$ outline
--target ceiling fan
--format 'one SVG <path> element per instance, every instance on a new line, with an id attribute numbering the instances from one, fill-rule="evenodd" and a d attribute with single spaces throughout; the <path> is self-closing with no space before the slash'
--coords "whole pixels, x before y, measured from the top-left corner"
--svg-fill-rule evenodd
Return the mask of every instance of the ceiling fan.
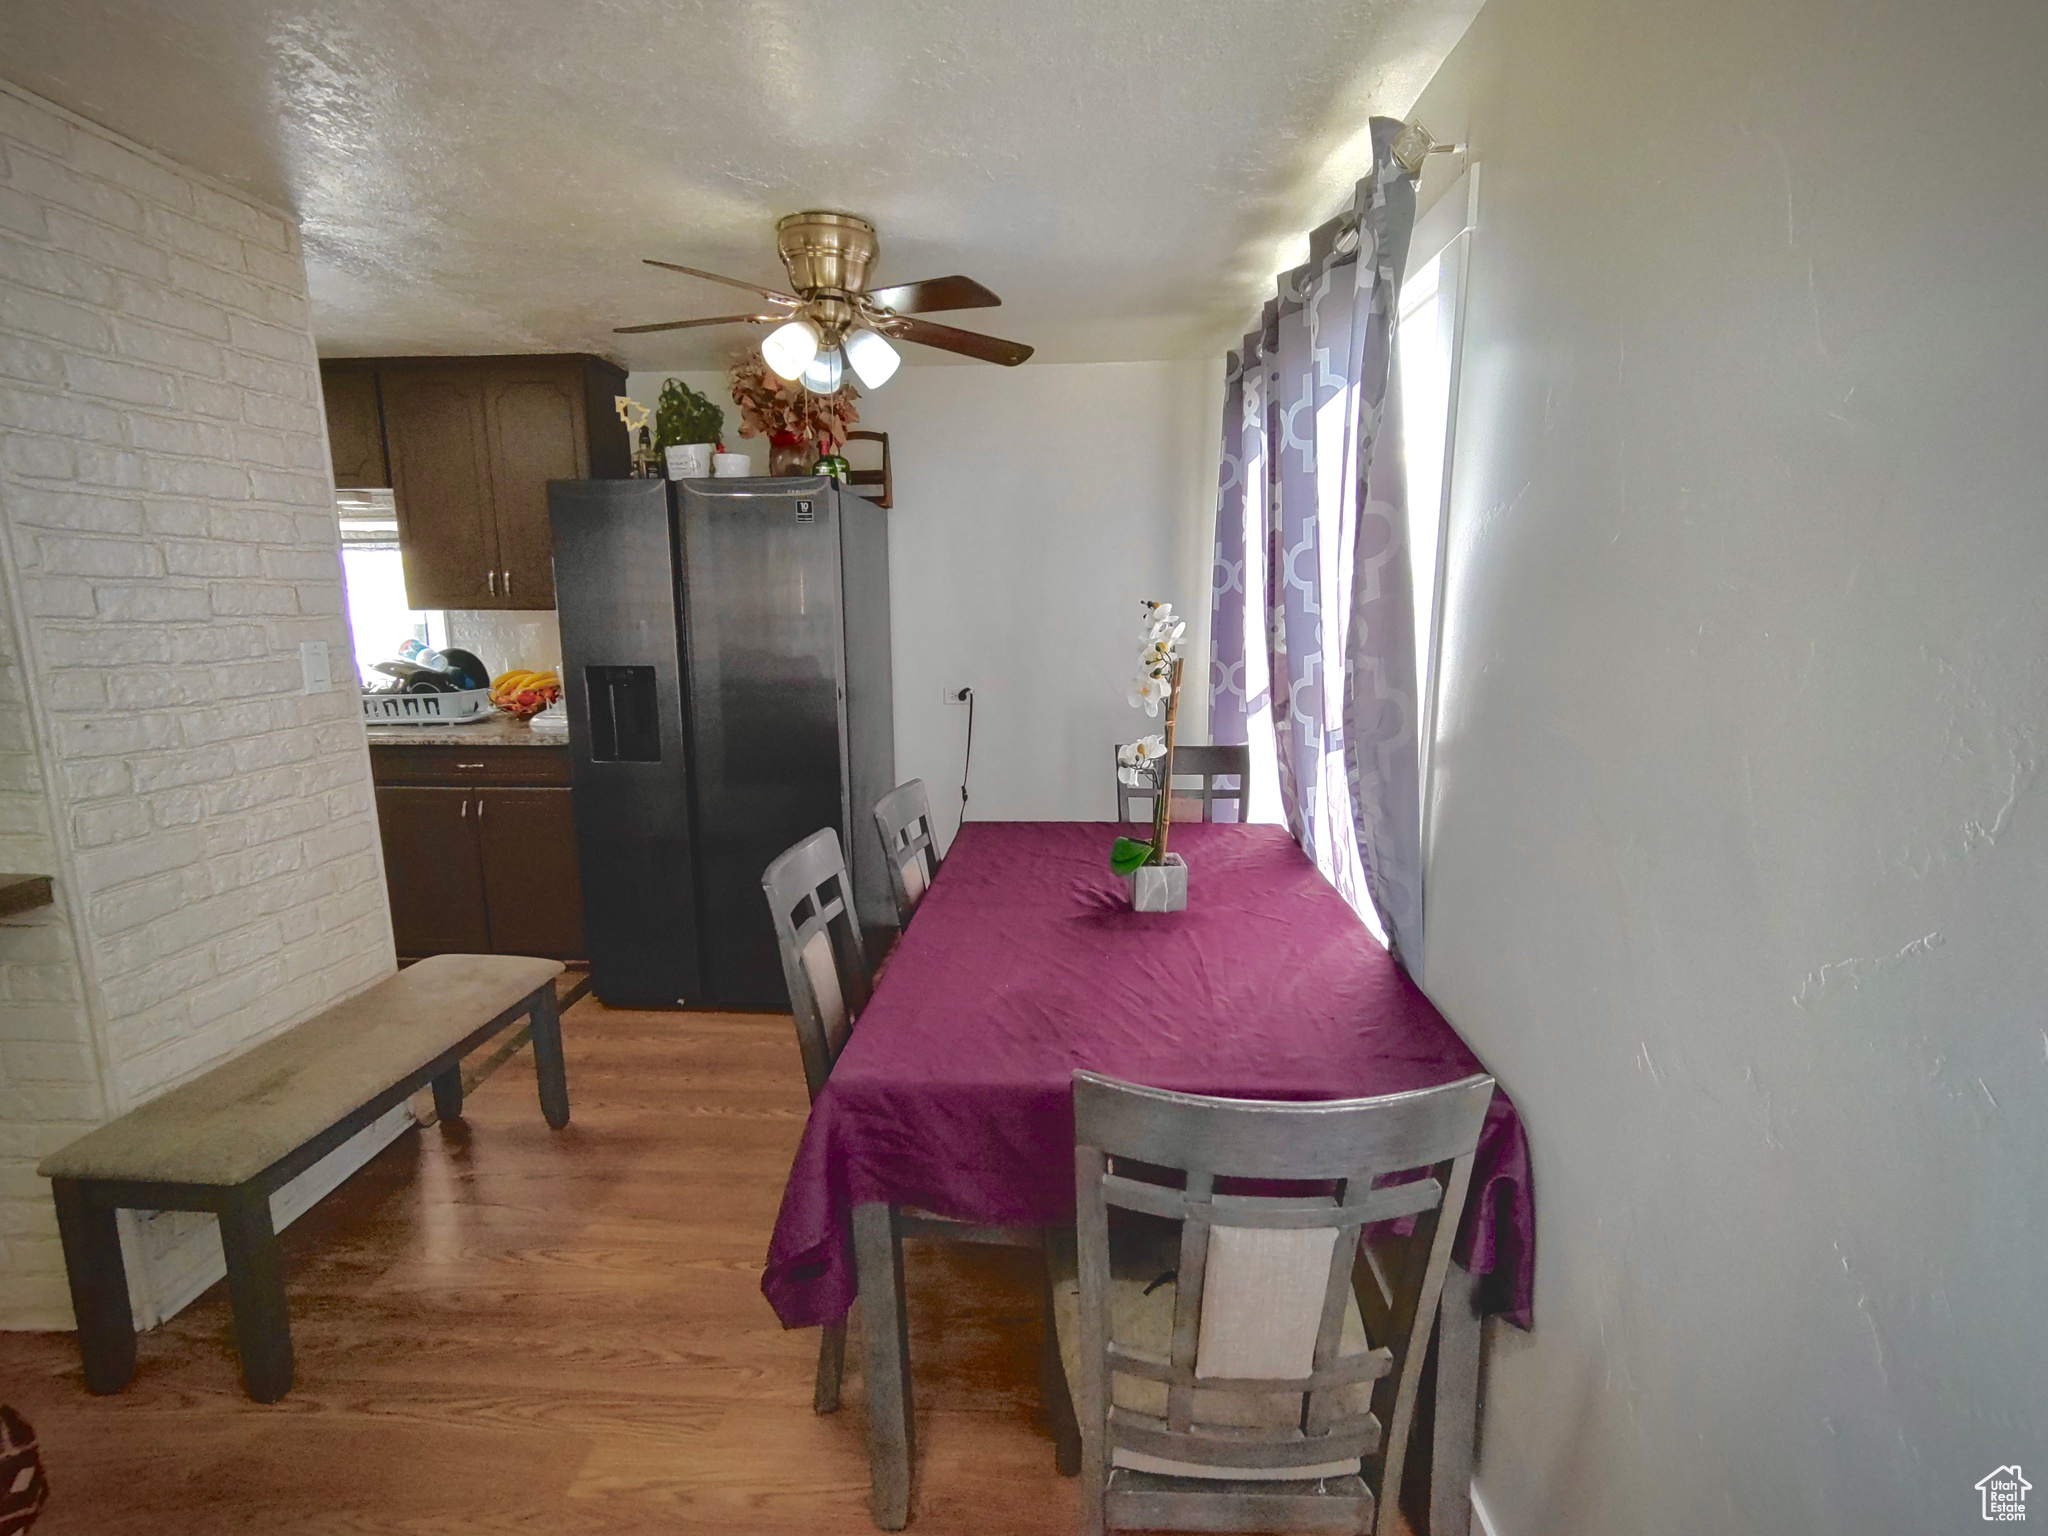
<path id="1" fill-rule="evenodd" d="M 618 327 L 615 334 L 637 334 L 733 323 L 776 324 L 760 346 L 765 362 L 781 377 L 823 394 L 837 390 L 848 366 L 867 388 L 878 388 L 892 376 L 901 360 L 889 339 L 912 342 L 1011 367 L 1031 357 L 1032 347 L 916 318 L 919 313 L 998 306 L 1000 298 L 972 279 L 956 275 L 869 291 L 868 281 L 880 247 L 873 224 L 854 215 L 810 210 L 782 218 L 776 225 L 777 247 L 796 293 L 787 293 L 680 264 L 649 259 L 646 264 L 750 291 L 774 307 L 765 312 Z"/>

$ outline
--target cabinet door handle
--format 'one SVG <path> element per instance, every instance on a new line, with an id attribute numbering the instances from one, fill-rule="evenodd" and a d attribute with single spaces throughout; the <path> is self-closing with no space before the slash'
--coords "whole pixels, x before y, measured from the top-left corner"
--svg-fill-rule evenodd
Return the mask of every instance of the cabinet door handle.
<path id="1" fill-rule="evenodd" d="M 501 573 L 503 576 L 503 595 L 509 597 L 512 593 L 512 580 L 509 570 Z"/>
<path id="2" fill-rule="evenodd" d="M 481 762 L 471 763 L 459 762 L 454 765 L 458 770 L 465 770 L 480 771 L 484 769 L 486 765 Z"/>
<path id="3" fill-rule="evenodd" d="M 476 803 L 476 816 L 479 823 L 483 819 L 485 810 L 485 803 L 480 797 Z"/>
<path id="4" fill-rule="evenodd" d="M 491 595 L 496 595 L 496 583 L 497 573 L 491 570 L 487 575 L 489 590 Z"/>
<path id="5" fill-rule="evenodd" d="M 465 797 L 460 804 L 460 818 L 466 820 L 468 815 L 469 807 L 469 801 Z"/>

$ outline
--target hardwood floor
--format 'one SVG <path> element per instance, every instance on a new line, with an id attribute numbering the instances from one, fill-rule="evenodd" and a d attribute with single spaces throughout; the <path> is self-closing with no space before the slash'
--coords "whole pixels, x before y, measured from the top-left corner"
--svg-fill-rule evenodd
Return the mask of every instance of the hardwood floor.
<path id="1" fill-rule="evenodd" d="M 806 1104 L 790 1023 L 771 1016 L 613 1013 L 586 999 L 564 1017 L 573 1122 L 554 1134 L 539 1116 L 530 1049 L 515 1056 L 476 1090 L 461 1122 L 410 1132 L 285 1234 L 298 1377 L 291 1393 L 275 1406 L 254 1405 L 240 1391 L 224 1285 L 140 1342 L 137 1379 L 114 1398 L 86 1394 L 70 1335 L 0 1335 L 0 1393 L 35 1423 L 53 1491 L 36 1536 L 212 1536 L 223 1532 L 396 1533 L 869 1532 L 858 1345 L 850 1347 L 845 1409 L 821 1419 L 810 1411 L 817 1331 L 782 1332 L 758 1289 L 759 1270 Z M 907 1260 L 920 1449 L 913 1532 L 1064 1533 L 1073 1530 L 1073 1484 L 1054 1473 L 1052 1444 L 1036 1413 L 1037 1290 L 1029 1253 L 913 1244 Z"/>

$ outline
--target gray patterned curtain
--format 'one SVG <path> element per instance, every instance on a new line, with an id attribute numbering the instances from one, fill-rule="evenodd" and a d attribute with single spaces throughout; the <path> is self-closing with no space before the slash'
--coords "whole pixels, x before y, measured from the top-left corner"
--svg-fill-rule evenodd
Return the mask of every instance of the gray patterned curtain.
<path id="1" fill-rule="evenodd" d="M 1349 434 L 1355 261 L 1335 222 L 1312 236 L 1310 261 L 1281 279 L 1269 376 L 1274 494 L 1268 503 L 1269 625 L 1277 754 L 1284 807 L 1297 840 L 1355 907 L 1364 905 L 1364 885 L 1353 832 L 1341 710 L 1348 484 L 1346 449 Z"/>
<path id="2" fill-rule="evenodd" d="M 1253 750 L 1254 781 L 1238 804 L 1217 807 L 1218 816 L 1248 818 L 1253 798 L 1261 792 L 1260 763 L 1270 765 L 1273 743 L 1265 616 L 1265 508 L 1268 492 L 1268 430 L 1265 374 L 1256 334 L 1228 358 L 1212 594 L 1211 649 L 1211 740 L 1223 744 L 1250 744 Z"/>
<path id="3" fill-rule="evenodd" d="M 1421 953 L 1423 909 L 1420 837 L 1419 743 L 1413 593 L 1399 411 L 1398 359 L 1393 343 L 1398 295 L 1414 221 L 1414 180 L 1392 158 L 1391 147 L 1403 124 L 1377 117 L 1371 122 L 1375 172 L 1358 186 L 1352 216 L 1358 239 L 1354 325 L 1359 352 L 1351 374 L 1357 382 L 1353 452 L 1356 509 L 1345 665 L 1345 759 L 1358 846 L 1369 891 L 1393 954 L 1404 959 Z"/>
<path id="4" fill-rule="evenodd" d="M 1246 507 L 1246 405 L 1244 367 L 1240 354 L 1232 351 L 1227 359 L 1212 588 L 1210 709 L 1211 740 L 1220 744 L 1246 744 L 1249 740 L 1250 697 L 1247 691 L 1246 614 L 1247 574 Z M 1251 458 L 1257 466 L 1263 422 L 1254 426 Z"/>
<path id="5" fill-rule="evenodd" d="M 1211 718 L 1216 741 L 1243 741 L 1270 730 L 1286 823 L 1319 867 L 1399 953 L 1417 951 L 1420 918 L 1418 777 L 1413 640 L 1391 325 L 1413 212 L 1413 182 L 1389 154 L 1399 122 L 1374 119 L 1374 173 L 1360 182 L 1350 211 L 1312 233 L 1309 262 L 1282 277 L 1260 323 L 1228 361 L 1212 616 Z"/>

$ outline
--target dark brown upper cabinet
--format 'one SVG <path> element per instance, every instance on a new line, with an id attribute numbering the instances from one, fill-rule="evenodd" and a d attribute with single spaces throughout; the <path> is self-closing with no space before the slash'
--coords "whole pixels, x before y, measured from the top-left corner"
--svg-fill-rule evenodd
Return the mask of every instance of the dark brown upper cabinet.
<path id="1" fill-rule="evenodd" d="M 580 381 L 557 372 L 509 370 L 484 380 L 484 414 L 490 450 L 493 501 L 496 511 L 499 596 L 507 607 L 551 607 L 555 606 L 547 485 L 550 480 L 587 477 L 588 452 L 585 398 Z"/>
<path id="2" fill-rule="evenodd" d="M 422 370 L 389 372 L 382 380 L 394 494 L 409 606 L 415 609 L 496 609 L 498 546 L 482 380 L 473 374 Z"/>
<path id="3" fill-rule="evenodd" d="M 391 485 L 377 377 L 373 370 L 338 366 L 323 370 L 323 393 L 336 488 L 387 488 Z"/>
<path id="4" fill-rule="evenodd" d="M 360 407 L 336 403 L 359 398 L 365 377 L 382 427 L 377 447 L 388 467 L 396 506 L 408 601 L 414 609 L 551 609 L 555 604 L 546 486 L 551 479 L 624 477 L 630 469 L 630 447 L 613 405 L 625 382 L 624 370 L 598 357 L 568 354 L 524 357 L 357 359 L 322 364 L 338 486 L 372 482 L 343 479 L 342 441 L 333 423 Z M 365 461 L 353 447 L 350 474 Z"/>

